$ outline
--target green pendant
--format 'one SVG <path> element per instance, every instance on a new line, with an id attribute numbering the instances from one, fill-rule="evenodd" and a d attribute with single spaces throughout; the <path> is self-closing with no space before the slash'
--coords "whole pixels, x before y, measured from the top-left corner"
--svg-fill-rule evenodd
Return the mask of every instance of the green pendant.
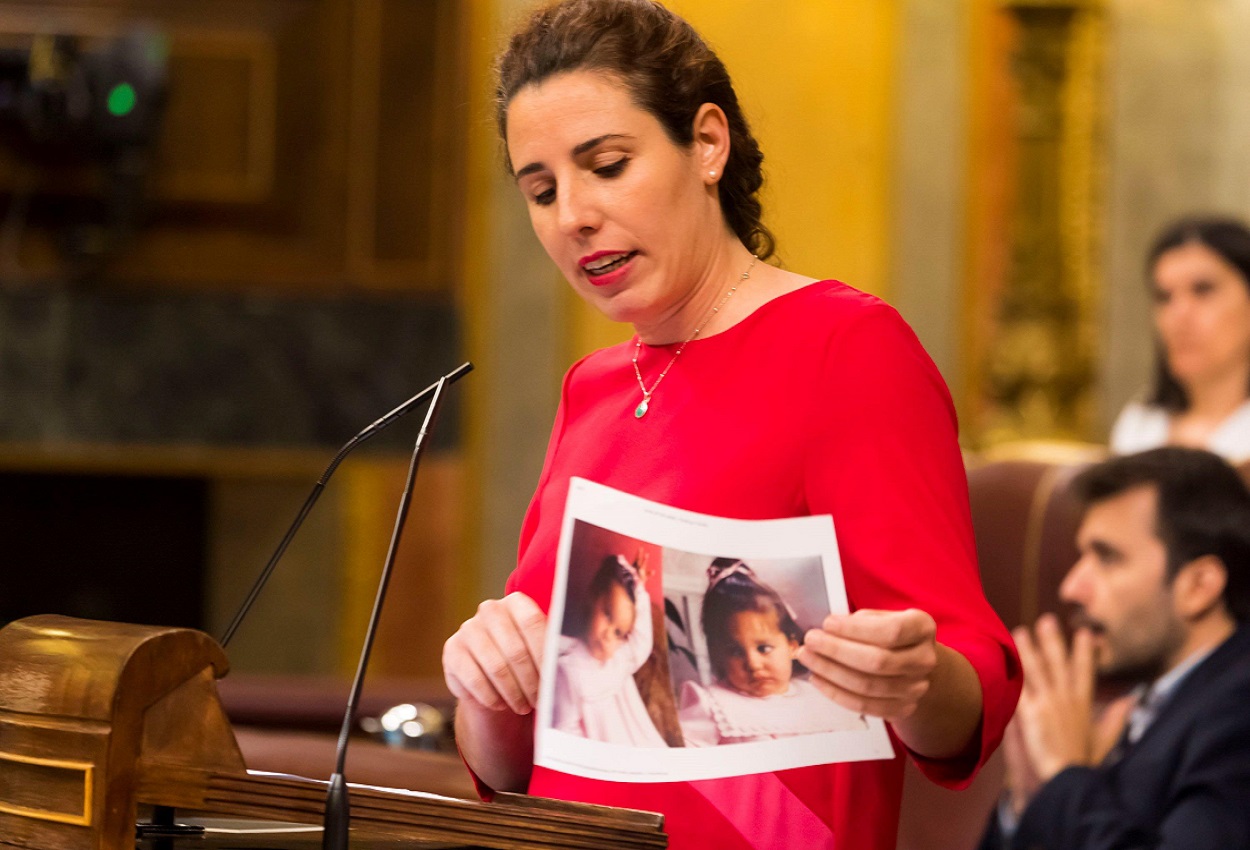
<path id="1" fill-rule="evenodd" d="M 635 418 L 641 419 L 647 412 L 649 405 L 649 396 L 644 396 L 643 400 L 636 408 L 634 412 Z"/>

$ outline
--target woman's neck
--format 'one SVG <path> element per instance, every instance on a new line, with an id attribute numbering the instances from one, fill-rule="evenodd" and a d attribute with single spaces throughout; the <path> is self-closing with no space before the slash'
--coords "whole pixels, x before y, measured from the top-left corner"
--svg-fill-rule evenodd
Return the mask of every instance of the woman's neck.
<path id="1" fill-rule="evenodd" d="M 1171 443 L 1203 447 L 1207 445 L 1212 434 L 1246 401 L 1250 382 L 1250 363 L 1243 368 L 1211 380 L 1198 382 L 1185 387 L 1190 402 L 1187 409 L 1171 418 Z"/>
<path id="2" fill-rule="evenodd" d="M 781 269 L 763 260 L 752 262 L 752 256 L 740 243 L 736 243 L 741 252 L 733 252 L 715 277 L 719 282 L 718 288 L 706 287 L 678 306 L 681 314 L 676 311 L 647 326 L 634 322 L 635 331 L 643 342 L 650 345 L 659 345 L 685 342 L 699 325 L 699 320 L 709 316 L 709 311 L 724 299 L 724 304 L 702 324 L 698 337 L 703 339 L 729 329 L 747 317 L 764 304 L 779 296 L 813 283 L 816 279 Z M 726 301 L 725 296 L 731 287 L 738 288 Z M 748 279 L 741 276 L 750 268 Z"/>
<path id="3" fill-rule="evenodd" d="M 1223 421 L 1245 402 L 1250 391 L 1250 362 L 1242 367 L 1220 376 L 1201 382 L 1196 382 L 1186 387 L 1189 403 L 1188 408 L 1183 415 L 1190 416 L 1196 419 L 1207 419 L 1217 421 Z"/>
<path id="4" fill-rule="evenodd" d="M 742 300 L 738 289 L 749 281 L 742 276 L 749 270 L 753 279 L 762 265 L 735 239 L 732 245 L 725 247 L 711 260 L 700 274 L 704 282 L 695 286 L 663 314 L 646 323 L 635 322 L 635 330 L 641 340 L 651 346 L 687 342 L 696 332 L 702 338 L 731 327 L 745 315 L 737 306 Z"/>

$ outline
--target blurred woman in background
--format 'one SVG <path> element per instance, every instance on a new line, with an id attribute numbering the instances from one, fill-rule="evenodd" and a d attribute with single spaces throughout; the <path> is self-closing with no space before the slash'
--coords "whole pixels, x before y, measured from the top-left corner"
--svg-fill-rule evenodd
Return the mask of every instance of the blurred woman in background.
<path id="1" fill-rule="evenodd" d="M 1148 266 L 1154 297 L 1154 317 L 1158 349 L 1154 383 L 1146 402 L 1131 402 L 1118 417 L 1110 439 L 1112 451 L 1125 454 L 1169 444 L 1209 449 L 1235 463 L 1250 459 L 1250 231 L 1240 221 L 1216 218 L 1187 218 L 1170 225 L 1157 239 L 1149 255 Z"/>

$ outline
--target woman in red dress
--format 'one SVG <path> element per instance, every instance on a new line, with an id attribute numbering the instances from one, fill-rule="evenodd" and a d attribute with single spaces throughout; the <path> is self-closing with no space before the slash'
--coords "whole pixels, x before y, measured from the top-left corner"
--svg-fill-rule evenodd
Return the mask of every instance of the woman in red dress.
<path id="1" fill-rule="evenodd" d="M 445 678 L 458 700 L 458 745 L 484 791 L 505 790 L 662 812 L 674 848 L 894 847 L 904 757 L 910 757 L 934 780 L 953 787 L 966 783 L 997 745 L 1022 684 L 1013 645 L 981 592 L 953 406 L 940 375 L 902 319 L 882 301 L 836 281 L 805 277 L 769 264 L 774 240 L 760 220 L 761 157 L 723 64 L 686 22 L 651 0 L 568 0 L 538 11 L 515 35 L 499 62 L 498 117 L 508 161 L 540 242 L 575 291 L 609 318 L 633 325 L 632 341 L 588 355 L 569 370 L 541 478 L 521 532 L 519 561 L 503 599 L 485 601 L 444 647 Z M 844 709 L 885 719 L 899 754 L 894 760 L 816 766 L 705 781 L 646 784 L 592 780 L 533 766 L 534 714 L 562 514 L 572 475 L 683 509 L 746 520 L 830 514 L 835 525 L 852 614 L 831 616 L 806 634 L 798 658 L 823 693 Z"/>

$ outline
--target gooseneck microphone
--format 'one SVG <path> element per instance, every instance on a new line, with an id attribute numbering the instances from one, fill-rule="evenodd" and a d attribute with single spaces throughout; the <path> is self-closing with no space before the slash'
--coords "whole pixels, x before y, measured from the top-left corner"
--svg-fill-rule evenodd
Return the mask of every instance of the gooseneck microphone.
<path id="1" fill-rule="evenodd" d="M 359 445 L 377 434 L 413 409 L 430 396 L 438 393 L 445 384 L 453 383 L 473 369 L 472 363 L 466 362 L 388 413 L 375 421 L 353 437 L 339 450 L 314 486 L 308 497 L 268 562 L 251 588 L 247 596 L 218 642 L 223 648 L 227 646 L 272 574 L 278 562 L 321 494 L 328 481 L 344 458 Z"/>
<path id="2" fill-rule="evenodd" d="M 417 469 L 427 434 L 435 419 L 443 397 L 443 389 L 450 381 L 451 375 L 439 380 L 433 389 L 433 396 L 415 444 L 391 539 L 366 632 L 362 649 L 343 720 L 337 745 L 335 770 L 330 779 L 324 813 L 323 850 L 348 850 L 350 814 L 349 790 L 344 776 L 346 753 L 367 666 L 404 526 L 408 515 Z"/>

